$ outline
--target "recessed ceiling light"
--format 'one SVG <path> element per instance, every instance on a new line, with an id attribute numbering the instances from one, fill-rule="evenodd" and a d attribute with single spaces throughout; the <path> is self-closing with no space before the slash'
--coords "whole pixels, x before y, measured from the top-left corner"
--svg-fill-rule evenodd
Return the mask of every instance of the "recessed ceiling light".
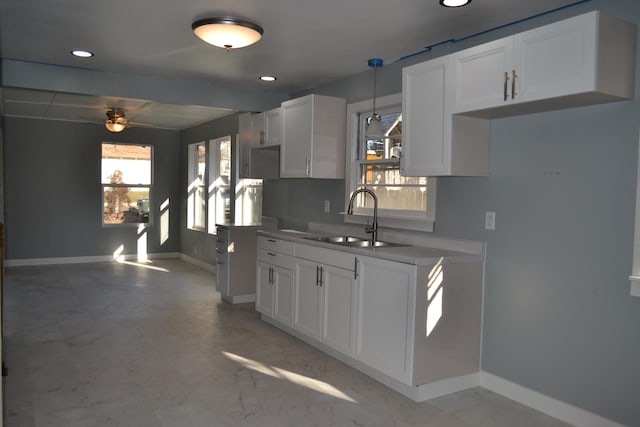
<path id="1" fill-rule="evenodd" d="M 72 50 L 71 53 L 74 56 L 82 58 L 89 58 L 94 56 L 94 54 L 92 52 L 83 50 Z"/>
<path id="2" fill-rule="evenodd" d="M 272 82 L 278 79 L 274 76 L 264 75 L 265 76 L 260 76 L 259 79 L 263 81 L 270 82 Z"/>
<path id="3" fill-rule="evenodd" d="M 470 0 L 440 0 L 440 4 L 443 6 L 448 7 L 460 7 L 468 4 L 472 1 Z"/>

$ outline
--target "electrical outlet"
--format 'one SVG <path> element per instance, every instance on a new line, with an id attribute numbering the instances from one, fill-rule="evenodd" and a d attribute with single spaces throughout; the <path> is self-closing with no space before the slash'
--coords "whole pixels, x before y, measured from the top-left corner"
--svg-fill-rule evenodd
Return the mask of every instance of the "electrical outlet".
<path id="1" fill-rule="evenodd" d="M 485 214 L 485 229 L 488 230 L 495 230 L 495 212 L 487 211 Z"/>
<path id="2" fill-rule="evenodd" d="M 324 212 L 326 213 L 330 213 L 330 200 L 324 200 Z"/>

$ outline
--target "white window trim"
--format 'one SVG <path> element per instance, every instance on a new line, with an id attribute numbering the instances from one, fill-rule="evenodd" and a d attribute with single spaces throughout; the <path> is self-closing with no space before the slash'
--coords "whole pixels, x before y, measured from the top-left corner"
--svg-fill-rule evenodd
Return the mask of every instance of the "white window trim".
<path id="1" fill-rule="evenodd" d="M 197 147 L 204 144 L 206 148 L 206 141 L 202 141 L 194 143 L 188 145 L 188 149 L 187 172 L 188 176 L 187 189 L 187 229 L 202 232 L 206 230 L 206 206 L 203 218 L 205 223 L 201 226 L 194 224 L 195 214 L 195 199 L 192 203 L 190 192 L 191 192 L 191 187 L 197 174 L 196 170 L 198 162 L 198 152 Z M 201 184 L 205 186 L 205 202 L 206 200 L 206 179 L 207 167 L 205 166 L 205 181 Z"/>
<path id="2" fill-rule="evenodd" d="M 372 99 L 347 105 L 347 131 L 345 185 L 345 212 L 346 212 L 351 194 L 359 185 L 358 154 L 358 139 L 359 113 L 372 111 Z M 436 179 L 429 176 L 427 187 L 427 206 L 432 207 L 431 212 L 425 212 L 424 219 L 411 219 L 404 217 L 395 217 L 387 211 L 379 210 L 378 215 L 378 226 L 432 232 L 434 228 L 436 207 Z M 381 110 L 395 106 L 402 105 L 402 93 L 376 98 L 376 110 Z M 360 213 L 344 216 L 344 221 L 348 223 L 365 224 L 371 220 L 372 212 L 368 214 L 366 209 L 360 209 Z"/>
<path id="3" fill-rule="evenodd" d="M 104 213 L 104 209 L 101 209 L 101 225 L 103 228 L 122 227 L 142 227 L 147 228 L 153 226 L 153 219 L 154 217 L 152 208 L 153 204 L 152 196 L 154 183 L 154 146 L 149 144 L 133 143 L 113 142 L 103 141 L 100 145 L 106 144 L 125 145 L 129 145 L 146 147 L 150 147 L 151 151 L 151 161 L 150 180 L 149 184 L 109 184 L 103 183 L 101 178 L 101 198 L 104 199 L 104 191 L 105 187 L 118 187 L 141 188 L 149 188 L 149 218 L 148 222 L 125 223 L 115 224 L 111 224 L 105 223 Z M 101 153 L 100 161 L 101 175 L 102 173 L 102 155 Z"/>
<path id="4" fill-rule="evenodd" d="M 630 278 L 630 294 L 636 297 L 640 297 L 640 149 L 639 151 L 637 177 L 636 192 L 635 220 L 634 241 L 633 255 L 632 272 Z M 639 139 L 639 148 L 640 146 L 640 137 Z"/>
<path id="5" fill-rule="evenodd" d="M 229 135 L 209 140 L 207 151 L 207 173 L 208 183 L 206 191 L 207 221 L 207 230 L 209 234 L 217 235 L 217 223 L 216 219 L 218 207 L 218 177 L 220 173 L 220 143 L 228 141 L 232 144 L 232 137 Z M 232 155 L 233 157 L 233 148 Z"/>

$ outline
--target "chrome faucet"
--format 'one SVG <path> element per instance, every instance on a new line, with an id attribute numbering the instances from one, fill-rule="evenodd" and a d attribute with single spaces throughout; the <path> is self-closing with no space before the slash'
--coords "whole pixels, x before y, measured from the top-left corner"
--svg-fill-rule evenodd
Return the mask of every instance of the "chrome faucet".
<path id="1" fill-rule="evenodd" d="M 352 215 L 353 213 L 353 206 L 356 196 L 361 193 L 365 193 L 370 195 L 373 199 L 374 203 L 373 216 L 373 223 L 365 228 L 365 231 L 372 234 L 372 242 L 377 241 L 378 223 L 377 225 L 378 204 L 378 200 L 376 194 L 371 190 L 365 187 L 362 187 L 355 190 L 352 194 L 349 203 L 348 207 L 347 214 Z"/>

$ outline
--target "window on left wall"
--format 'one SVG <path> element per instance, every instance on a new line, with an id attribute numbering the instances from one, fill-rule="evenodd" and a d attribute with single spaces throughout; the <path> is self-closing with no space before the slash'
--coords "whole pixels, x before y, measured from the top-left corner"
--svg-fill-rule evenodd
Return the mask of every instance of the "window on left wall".
<path id="1" fill-rule="evenodd" d="M 153 151 L 151 146 L 147 145 L 114 143 L 110 142 L 103 142 L 101 153 L 101 179 L 103 208 L 102 223 L 106 226 L 149 224 L 152 219 L 150 215 L 153 162 Z"/>
<path id="2" fill-rule="evenodd" d="M 207 148 L 206 142 L 201 142 L 188 145 L 188 176 L 187 199 L 187 228 L 194 230 L 205 230 L 206 221 L 206 185 L 205 176 L 206 170 Z"/>

